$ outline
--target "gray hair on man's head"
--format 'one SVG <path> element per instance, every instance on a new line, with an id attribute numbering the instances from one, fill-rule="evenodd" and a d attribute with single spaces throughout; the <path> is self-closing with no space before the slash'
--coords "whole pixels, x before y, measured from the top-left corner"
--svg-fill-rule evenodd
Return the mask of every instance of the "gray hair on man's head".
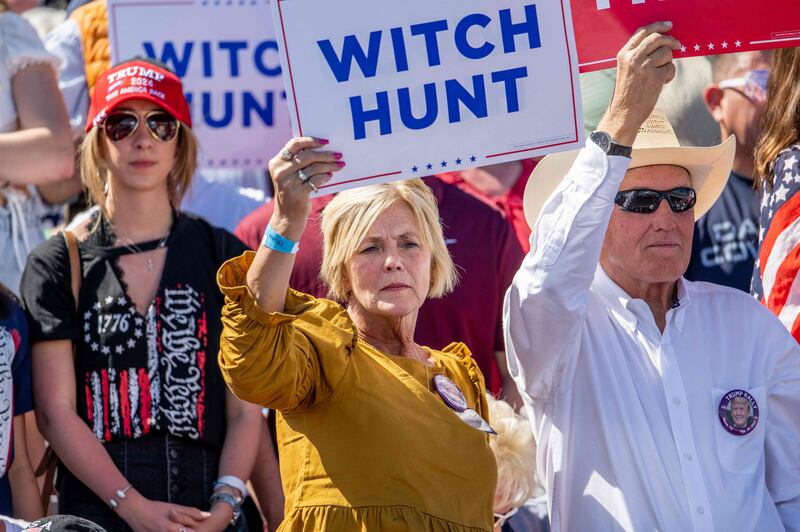
<path id="1" fill-rule="evenodd" d="M 752 69 L 754 64 L 767 63 L 771 60 L 772 54 L 772 50 L 762 50 L 758 51 L 743 52 L 727 54 L 723 54 L 710 57 L 713 81 L 717 83 L 727 78 L 740 76 L 746 71 Z"/>

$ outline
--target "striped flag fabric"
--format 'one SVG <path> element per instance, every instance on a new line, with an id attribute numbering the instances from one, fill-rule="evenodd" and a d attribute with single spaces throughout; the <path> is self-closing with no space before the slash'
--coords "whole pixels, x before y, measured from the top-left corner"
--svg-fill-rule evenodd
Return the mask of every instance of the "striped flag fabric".
<path id="1" fill-rule="evenodd" d="M 751 290 L 754 296 L 770 309 L 780 319 L 800 343 L 800 145 L 795 145 L 779 153 L 774 166 L 774 178 L 772 187 L 764 185 L 761 192 L 760 229 L 759 236 L 760 252 L 755 265 Z"/>

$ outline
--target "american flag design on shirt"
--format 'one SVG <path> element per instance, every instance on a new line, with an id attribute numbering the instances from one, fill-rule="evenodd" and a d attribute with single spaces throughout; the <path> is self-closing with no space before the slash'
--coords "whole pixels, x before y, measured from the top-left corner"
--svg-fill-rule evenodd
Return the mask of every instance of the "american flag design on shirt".
<path id="1" fill-rule="evenodd" d="M 762 185 L 761 196 L 759 243 L 760 251 L 754 269 L 752 288 L 752 293 L 777 316 L 797 340 L 800 341 L 800 193 L 800 145 L 795 145 L 780 153 L 775 162 L 773 186 Z"/>
<path id="2" fill-rule="evenodd" d="M 126 297 L 108 297 L 96 302 L 84 315 L 85 342 L 90 350 L 108 357 L 108 366 L 85 371 L 84 384 L 87 421 L 99 441 L 111 441 L 115 438 L 135 438 L 155 430 L 165 430 L 174 435 L 196 439 L 203 438 L 205 430 L 206 388 L 205 384 L 208 356 L 208 320 L 205 307 L 205 295 L 186 283 L 160 290 L 145 316 L 139 315 Z M 141 343 L 145 344 L 146 366 L 128 363 L 137 361 L 133 350 Z"/>

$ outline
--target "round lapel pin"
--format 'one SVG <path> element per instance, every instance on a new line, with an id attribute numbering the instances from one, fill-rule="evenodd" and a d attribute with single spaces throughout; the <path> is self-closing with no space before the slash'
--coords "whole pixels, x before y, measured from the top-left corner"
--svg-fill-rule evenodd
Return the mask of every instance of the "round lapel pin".
<path id="1" fill-rule="evenodd" d="M 438 374 L 433 377 L 434 384 L 437 392 L 444 402 L 452 409 L 460 413 L 466 410 L 468 406 L 465 397 L 457 385 L 445 375 Z"/>
<path id="2" fill-rule="evenodd" d="M 741 436 L 748 434 L 756 427 L 759 419 L 759 407 L 754 397 L 746 391 L 737 389 L 727 392 L 720 401 L 718 413 L 721 424 L 726 431 L 734 435 Z"/>

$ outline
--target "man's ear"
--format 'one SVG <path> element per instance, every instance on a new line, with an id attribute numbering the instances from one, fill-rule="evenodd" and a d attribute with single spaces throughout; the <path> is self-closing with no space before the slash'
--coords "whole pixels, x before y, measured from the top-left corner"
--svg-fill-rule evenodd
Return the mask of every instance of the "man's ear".
<path id="1" fill-rule="evenodd" d="M 719 123 L 723 120 L 723 114 L 721 108 L 721 103 L 724 96 L 724 91 L 715 84 L 710 84 L 704 89 L 703 96 L 704 101 L 709 112 L 714 120 Z"/>

